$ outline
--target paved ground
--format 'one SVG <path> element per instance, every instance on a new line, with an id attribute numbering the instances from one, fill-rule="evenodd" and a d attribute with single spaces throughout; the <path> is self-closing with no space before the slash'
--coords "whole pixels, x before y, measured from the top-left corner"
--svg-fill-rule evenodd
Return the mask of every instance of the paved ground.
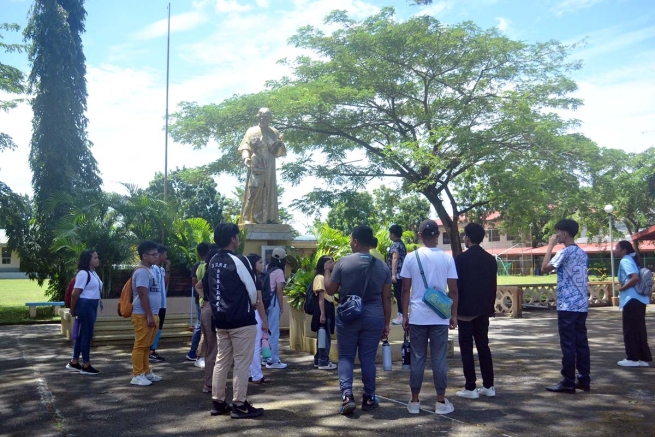
<path id="1" fill-rule="evenodd" d="M 357 412 L 349 418 L 337 414 L 339 399 L 337 373 L 313 370 L 311 357 L 289 350 L 284 339 L 283 359 L 290 364 L 287 370 L 268 370 L 265 374 L 275 380 L 267 386 L 249 386 L 249 398 L 255 405 L 266 408 L 265 416 L 251 421 L 209 416 L 210 395 L 202 393 L 202 372 L 185 359 L 186 345 L 169 345 L 158 351 L 169 360 L 153 367 L 165 380 L 148 387 L 130 386 L 130 347 L 103 347 L 92 349 L 92 362 L 103 374 L 94 377 L 68 373 L 64 369 L 72 346 L 59 335 L 59 325 L 0 326 L 0 436 L 130 436 L 235 435 L 325 436 L 329 435 L 415 437 L 431 435 L 468 436 L 655 436 L 655 368 L 620 368 L 615 362 L 623 357 L 620 313 L 612 308 L 591 309 L 588 325 L 592 354 L 592 392 L 573 395 L 548 393 L 543 387 L 559 380 L 560 356 L 555 311 L 528 311 L 523 319 L 498 318 L 492 321 L 490 330 L 496 375 L 497 397 L 472 400 L 457 398 L 454 392 L 464 384 L 457 347 L 456 358 L 449 360 L 449 385 L 447 396 L 456 408 L 449 416 L 439 416 L 427 411 L 411 417 L 404 407 L 408 397 L 408 372 L 401 371 L 397 362 L 392 372 L 378 371 L 378 394 L 381 398 L 381 408 L 370 413 Z M 421 401 L 426 410 L 433 409 L 436 400 L 430 370 L 426 374 Z M 655 333 L 655 307 L 650 306 L 647 315 L 649 333 Z M 362 387 L 357 380 L 356 390 Z"/>

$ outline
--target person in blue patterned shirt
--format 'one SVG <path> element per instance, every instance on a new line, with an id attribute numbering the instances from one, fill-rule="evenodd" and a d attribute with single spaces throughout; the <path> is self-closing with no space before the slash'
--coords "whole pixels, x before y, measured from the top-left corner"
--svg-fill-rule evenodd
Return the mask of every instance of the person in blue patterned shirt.
<path id="1" fill-rule="evenodd" d="M 588 258 L 585 252 L 575 244 L 574 238 L 579 228 L 578 223 L 571 219 L 562 219 L 555 226 L 556 234 L 550 237 L 549 242 L 542 265 L 543 273 L 557 270 L 557 303 L 559 336 L 563 356 L 561 373 L 564 379 L 557 385 L 546 387 L 547 391 L 563 393 L 576 393 L 576 388 L 585 391 L 590 391 L 590 354 L 587 335 L 586 322 L 588 310 L 587 272 Z M 557 244 L 564 244 L 565 247 L 552 257 L 553 248 Z M 578 370 L 577 383 L 575 377 L 576 365 Z"/>
<path id="2" fill-rule="evenodd" d="M 402 268 L 404 260 L 406 256 L 406 248 L 401 238 L 402 237 L 403 229 L 400 225 L 394 224 L 389 229 L 389 235 L 392 243 L 388 250 L 387 266 L 389 267 L 392 277 L 393 292 L 397 303 L 397 318 L 391 321 L 393 325 L 401 325 L 403 320 L 402 315 L 401 302 L 402 286 L 402 282 L 399 277 L 400 272 Z"/>

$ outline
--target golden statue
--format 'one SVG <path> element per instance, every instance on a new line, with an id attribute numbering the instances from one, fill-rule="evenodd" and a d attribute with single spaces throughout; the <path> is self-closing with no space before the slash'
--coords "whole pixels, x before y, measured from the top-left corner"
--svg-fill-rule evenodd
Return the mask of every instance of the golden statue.
<path id="1" fill-rule="evenodd" d="M 248 170 L 244 198 L 241 213 L 241 224 L 248 224 L 256 223 L 260 224 L 279 223 L 275 159 L 286 155 L 286 149 L 283 142 L 283 137 L 277 129 L 269 126 L 272 118 L 272 112 L 267 108 L 262 108 L 258 111 L 259 125 L 248 129 L 238 149 Z"/>

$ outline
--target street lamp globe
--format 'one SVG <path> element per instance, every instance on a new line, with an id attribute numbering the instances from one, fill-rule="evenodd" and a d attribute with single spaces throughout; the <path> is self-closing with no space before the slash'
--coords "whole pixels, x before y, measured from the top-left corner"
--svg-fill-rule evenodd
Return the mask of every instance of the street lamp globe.
<path id="1" fill-rule="evenodd" d="M 610 214 L 612 213 L 614 209 L 613 205 L 609 204 L 604 207 L 604 211 L 608 214 Z"/>

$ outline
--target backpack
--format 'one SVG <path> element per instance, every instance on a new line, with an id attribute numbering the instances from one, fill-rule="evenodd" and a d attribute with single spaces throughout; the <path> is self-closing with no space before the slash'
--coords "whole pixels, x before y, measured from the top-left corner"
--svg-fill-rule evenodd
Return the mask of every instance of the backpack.
<path id="1" fill-rule="evenodd" d="M 639 274 L 639 281 L 634 286 L 638 294 L 645 296 L 649 296 L 651 294 L 651 290 L 653 286 L 653 275 L 652 271 L 645 267 L 640 269 Z"/>
<path id="2" fill-rule="evenodd" d="M 76 279 L 76 274 L 71 280 L 67 286 L 65 293 L 64 300 L 65 304 L 65 308 L 70 308 L 71 306 L 72 296 L 72 292 L 73 292 Z M 87 270 L 87 275 L 88 275 L 86 283 L 85 287 L 90 282 L 90 278 L 91 276 L 89 272 Z"/>
<path id="3" fill-rule="evenodd" d="M 264 307 L 267 311 L 273 300 L 274 296 L 276 296 L 276 291 L 271 291 L 270 276 L 273 271 L 281 269 L 275 266 L 266 272 L 263 278 L 262 283 L 262 299 Z"/>
<path id="4" fill-rule="evenodd" d="M 141 268 L 147 268 L 143 266 L 137 266 L 124 285 L 121 292 L 117 307 L 117 312 L 119 316 L 126 318 L 130 318 L 132 314 L 133 308 L 133 302 L 132 279 L 135 271 Z"/>
<path id="5" fill-rule="evenodd" d="M 313 290 L 313 281 L 309 283 L 306 291 L 305 300 L 303 307 L 304 312 L 309 315 L 313 315 L 317 301 L 316 295 Z"/>

